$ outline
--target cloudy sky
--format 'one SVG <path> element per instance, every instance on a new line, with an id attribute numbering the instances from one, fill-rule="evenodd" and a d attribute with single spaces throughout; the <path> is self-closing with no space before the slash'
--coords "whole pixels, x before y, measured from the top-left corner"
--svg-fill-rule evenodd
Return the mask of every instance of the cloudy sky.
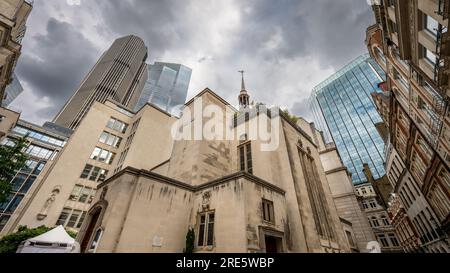
<path id="1" fill-rule="evenodd" d="M 158 61 L 182 63 L 194 69 L 188 96 L 190 98 L 207 86 L 232 103 L 236 103 L 240 87 L 240 76 L 237 70 L 246 69 L 246 84 L 252 100 L 291 109 L 293 113 L 310 119 L 306 101 L 313 87 L 358 56 L 366 52 L 364 44 L 365 30 L 374 21 L 370 6 L 364 0 L 165 0 L 35 0 L 34 8 L 28 22 L 28 30 L 23 43 L 23 51 L 16 70 L 25 91 L 12 105 L 22 110 L 22 118 L 39 124 L 52 119 L 64 103 L 76 90 L 83 78 L 101 55 L 116 38 L 131 34 L 137 35 L 144 39 L 149 50 L 149 63 Z"/>

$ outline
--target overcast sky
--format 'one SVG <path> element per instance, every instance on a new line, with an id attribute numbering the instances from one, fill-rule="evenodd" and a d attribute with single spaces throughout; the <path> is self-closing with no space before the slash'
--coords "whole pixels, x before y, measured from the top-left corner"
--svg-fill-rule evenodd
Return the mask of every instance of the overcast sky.
<path id="1" fill-rule="evenodd" d="M 208 87 L 235 105 L 240 88 L 240 74 L 236 71 L 246 69 L 246 85 L 253 101 L 289 108 L 295 114 L 311 119 L 306 102 L 313 87 L 358 56 L 367 51 L 364 44 L 365 29 L 374 22 L 371 8 L 365 0 L 185 0 L 35 0 L 34 8 L 29 18 L 27 34 L 23 42 L 22 54 L 16 70 L 25 91 L 12 105 L 22 110 L 22 119 L 40 124 L 52 119 L 65 102 L 76 90 L 84 77 L 100 56 L 111 44 L 118 37 L 134 34 L 143 38 L 149 50 L 148 63 L 156 61 L 181 63 L 193 69 L 193 73 L 188 98 Z"/>

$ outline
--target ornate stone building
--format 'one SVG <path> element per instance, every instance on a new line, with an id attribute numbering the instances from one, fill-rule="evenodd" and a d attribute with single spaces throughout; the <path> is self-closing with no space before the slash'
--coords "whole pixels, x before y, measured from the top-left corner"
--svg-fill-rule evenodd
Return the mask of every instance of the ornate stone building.
<path id="1" fill-rule="evenodd" d="M 311 136 L 285 116 L 270 115 L 258 110 L 256 115 L 235 112 L 237 116 L 230 132 L 235 136 L 234 140 L 171 140 L 170 132 L 163 129 L 171 126 L 174 119 L 148 105 L 144 109 L 155 112 L 151 118 L 155 123 L 148 127 L 150 121 L 133 117 L 135 136 L 129 143 L 125 153 L 120 156 L 120 166 L 112 177 L 99 185 L 99 189 L 78 236 L 83 252 L 182 252 L 186 244 L 186 234 L 190 228 L 195 232 L 195 252 L 350 252 L 349 247 L 327 183 L 326 175 L 321 164 L 319 151 Z M 252 140 L 251 124 L 260 116 L 270 124 L 279 118 L 280 128 L 274 132 L 280 142 L 278 148 L 269 152 L 263 152 L 264 140 L 257 138 Z M 196 101 L 200 100 L 203 107 L 214 105 L 223 111 L 229 104 L 207 88 L 186 105 L 192 112 L 196 111 Z M 141 141 L 147 141 L 149 146 L 164 147 L 169 149 L 152 149 L 151 155 L 156 161 L 136 160 L 143 155 Z M 225 126 L 227 116 L 219 116 L 214 125 L 220 127 Z M 190 132 L 191 119 L 185 119 L 180 126 Z M 146 127 L 160 133 L 160 138 L 152 137 Z M 203 122 L 207 123 L 212 119 L 203 117 Z M 244 117 L 243 122 L 239 122 L 240 116 Z"/>
<path id="2" fill-rule="evenodd" d="M 21 52 L 21 42 L 25 34 L 26 28 L 26 21 L 32 8 L 30 1 L 20 0 L 2 0 L 0 3 L 0 105 L 4 98 L 6 86 L 11 83 L 14 69 Z"/>
<path id="3" fill-rule="evenodd" d="M 448 44 L 450 40 L 448 29 L 448 20 L 450 13 L 450 2 L 446 0 L 440 1 L 427 0 L 411 1 L 381 1 L 373 7 L 377 23 L 368 28 L 366 42 L 370 53 L 387 73 L 385 95 L 389 97 L 389 103 L 384 103 L 389 109 L 388 117 L 385 121 L 389 130 L 389 143 L 386 149 L 387 175 L 394 189 L 394 193 L 399 197 L 420 238 L 420 251 L 429 252 L 450 252 L 449 240 L 450 184 L 450 140 L 448 133 L 450 129 L 449 88 L 448 78 L 450 55 Z"/>

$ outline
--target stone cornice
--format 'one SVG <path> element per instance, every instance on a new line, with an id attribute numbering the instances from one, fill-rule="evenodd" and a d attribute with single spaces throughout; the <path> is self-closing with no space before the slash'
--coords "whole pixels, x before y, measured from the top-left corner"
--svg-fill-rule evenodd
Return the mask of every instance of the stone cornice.
<path id="1" fill-rule="evenodd" d="M 343 171 L 347 172 L 348 168 L 347 170 L 347 167 L 343 166 L 344 167 L 341 167 L 325 172 L 326 176 L 327 175 Z"/>
<path id="2" fill-rule="evenodd" d="M 278 193 L 285 196 L 285 191 L 282 189 L 264 180 L 252 175 L 245 172 L 240 172 L 236 173 L 211 181 L 197 186 L 193 186 L 184 182 L 174 179 L 149 171 L 145 170 L 140 170 L 132 167 L 128 167 L 114 175 L 98 186 L 98 190 L 106 186 L 116 179 L 120 177 L 125 174 L 129 174 L 140 177 L 144 177 L 156 180 L 160 182 L 164 183 L 186 190 L 193 192 L 196 192 L 222 185 L 231 181 L 243 178 L 257 185 L 262 186 Z"/>

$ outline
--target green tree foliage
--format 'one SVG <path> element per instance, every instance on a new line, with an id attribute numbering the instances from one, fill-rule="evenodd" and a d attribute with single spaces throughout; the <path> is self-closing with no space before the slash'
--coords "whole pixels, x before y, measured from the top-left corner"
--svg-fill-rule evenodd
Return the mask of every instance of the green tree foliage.
<path id="1" fill-rule="evenodd" d="M 186 246 L 185 253 L 193 253 L 194 249 L 195 239 L 195 234 L 194 229 L 190 228 L 186 236 Z"/>
<path id="2" fill-rule="evenodd" d="M 47 232 L 51 229 L 50 228 L 43 226 L 33 229 L 29 229 L 25 226 L 20 226 L 18 232 L 8 235 L 4 237 L 0 240 L 0 253 L 15 253 L 22 242 L 28 239 L 38 236 Z"/>
<path id="3" fill-rule="evenodd" d="M 6 236 L 0 239 L 0 254 L 5 253 L 16 253 L 19 246 L 22 242 L 28 239 L 36 237 L 45 233 L 53 229 L 45 226 L 41 226 L 37 228 L 31 229 L 25 226 L 20 226 L 17 232 Z M 74 232 L 68 231 L 68 234 L 73 238 L 75 238 L 77 234 Z"/>
<path id="4" fill-rule="evenodd" d="M 13 141 L 15 145 L 6 145 L 0 146 L 0 203 L 5 202 L 12 189 L 11 181 L 14 177 L 17 171 L 23 167 L 28 157 L 24 152 L 24 148 L 26 148 L 28 144 L 26 137 Z"/>
<path id="5" fill-rule="evenodd" d="M 297 123 L 299 119 L 299 118 L 294 115 L 291 115 L 288 110 L 284 110 L 283 112 L 282 110 L 283 115 L 284 115 L 295 124 L 297 124 Z"/>

